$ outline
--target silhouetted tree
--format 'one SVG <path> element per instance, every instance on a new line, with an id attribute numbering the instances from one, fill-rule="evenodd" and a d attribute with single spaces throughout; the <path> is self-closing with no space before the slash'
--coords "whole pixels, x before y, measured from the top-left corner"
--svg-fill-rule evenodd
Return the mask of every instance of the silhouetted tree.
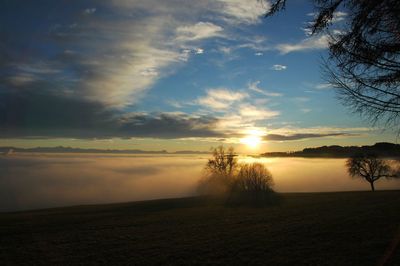
<path id="1" fill-rule="evenodd" d="M 255 193 L 259 192 L 272 191 L 273 179 L 271 174 L 265 166 L 259 163 L 255 163 L 251 164 L 242 164 L 236 178 L 235 184 L 237 190 Z"/>
<path id="2" fill-rule="evenodd" d="M 373 191 L 375 191 L 374 182 L 383 177 L 386 178 L 396 177 L 398 176 L 389 164 L 387 160 L 381 159 L 374 155 L 357 155 L 347 160 L 346 164 L 349 174 L 353 177 L 360 177 L 364 179 L 370 183 L 371 189 Z"/>
<path id="3" fill-rule="evenodd" d="M 224 146 L 220 146 L 216 148 L 212 148 L 212 158 L 208 160 L 204 170 L 204 175 L 202 180 L 200 180 L 199 188 L 199 192 L 203 194 L 210 194 L 219 195 L 224 194 L 228 192 L 234 180 L 234 176 L 237 171 L 238 164 L 237 161 L 237 156 L 234 152 L 233 146 L 226 150 Z"/>
<path id="4" fill-rule="evenodd" d="M 340 98 L 345 105 L 369 119 L 374 123 L 381 121 L 385 122 L 387 126 L 394 125 L 398 131 L 400 110 L 400 0 L 313 0 L 318 11 L 310 26 L 312 34 L 324 33 L 330 35 L 329 48 L 329 58 L 323 62 L 323 76 L 337 91 Z M 337 11 L 347 12 L 347 23 L 339 29 L 333 29 L 331 26 Z M 285 8 L 286 0 L 276 0 L 265 16 L 269 16 Z"/>
<path id="5" fill-rule="evenodd" d="M 223 146 L 218 146 L 220 147 L 214 148 L 212 150 L 212 154 L 213 158 L 208 160 L 205 170 L 211 174 L 219 175 L 225 177 L 231 177 L 236 169 L 238 164 L 237 163 L 236 154 L 234 153 L 234 149 L 235 148 L 231 147 L 226 150 Z"/>
<path id="6" fill-rule="evenodd" d="M 228 201 L 231 203 L 248 203 L 257 204 L 257 205 L 266 203 L 270 200 L 275 198 L 275 194 L 272 189 L 273 183 L 273 179 L 271 174 L 268 170 L 263 164 L 257 163 L 253 163 L 251 164 L 241 164 L 235 179 L 234 183 L 232 185 Z"/>

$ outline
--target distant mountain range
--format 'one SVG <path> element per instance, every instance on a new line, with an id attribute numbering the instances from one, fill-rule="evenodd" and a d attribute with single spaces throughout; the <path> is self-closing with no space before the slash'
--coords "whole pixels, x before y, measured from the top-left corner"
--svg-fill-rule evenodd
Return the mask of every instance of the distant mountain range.
<path id="1" fill-rule="evenodd" d="M 336 145 L 311 148 L 306 148 L 301 151 L 285 152 L 267 152 L 259 155 L 265 157 L 306 157 L 315 158 L 319 157 L 326 158 L 346 158 L 358 154 L 375 154 L 384 157 L 400 157 L 400 144 L 397 144 L 382 142 L 369 146 L 342 146 Z M 173 152 L 169 152 L 165 150 L 155 151 L 148 151 L 137 149 L 125 149 L 121 150 L 117 149 L 89 149 L 66 147 L 61 146 L 55 147 L 18 148 L 9 146 L 0 147 L 0 154 L 7 155 L 17 152 L 46 153 L 92 153 L 115 154 L 171 154 L 169 155 L 178 154 L 208 154 L 211 152 L 185 150 Z"/>
<path id="2" fill-rule="evenodd" d="M 195 151 L 187 150 L 173 152 L 169 152 L 165 150 L 155 151 L 148 151 L 136 149 L 126 149 L 122 150 L 116 149 L 88 149 L 76 148 L 59 146 L 57 147 L 43 147 L 27 148 L 5 147 L 0 147 L 0 153 L 9 155 L 15 152 L 50 153 L 96 153 L 119 154 L 206 154 L 210 152 Z"/>
<path id="3" fill-rule="evenodd" d="M 400 144 L 397 144 L 382 142 L 369 146 L 340 146 L 336 145 L 330 146 L 325 146 L 313 148 L 306 148 L 301 151 L 289 152 L 269 152 L 261 154 L 261 156 L 266 157 L 310 157 L 339 158 L 346 158 L 354 155 L 361 154 L 375 154 L 382 157 L 400 157 Z"/>

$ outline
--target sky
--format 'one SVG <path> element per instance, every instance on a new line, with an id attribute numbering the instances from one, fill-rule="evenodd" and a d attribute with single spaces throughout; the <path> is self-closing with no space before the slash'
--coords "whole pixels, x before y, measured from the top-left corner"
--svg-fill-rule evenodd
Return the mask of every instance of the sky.
<path id="1" fill-rule="evenodd" d="M 0 5 L 0 146 L 32 147 L 41 146 L 66 146 L 86 148 L 160 150 L 207 150 L 220 144 L 235 146 L 239 152 L 254 153 L 270 151 L 288 151 L 323 145 L 364 145 L 382 141 L 397 142 L 397 134 L 380 126 L 374 127 L 341 105 L 333 89 L 324 82 L 320 66 L 321 60 L 327 56 L 328 39 L 326 35 L 310 35 L 307 26 L 316 13 L 309 0 L 289 1 L 285 11 L 268 18 L 262 17 L 271 5 L 269 1 L 213 0 L 186 1 L 182 0 L 167 0 L 63 1 L 59 0 L 37 1 L 3 0 Z M 332 28 L 340 30 L 346 23 L 346 10 L 335 13 Z"/>

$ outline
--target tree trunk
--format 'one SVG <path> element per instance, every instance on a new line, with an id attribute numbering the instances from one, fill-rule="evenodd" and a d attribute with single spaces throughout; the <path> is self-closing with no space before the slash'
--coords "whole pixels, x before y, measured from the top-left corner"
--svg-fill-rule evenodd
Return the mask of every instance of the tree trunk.
<path id="1" fill-rule="evenodd" d="M 375 191 L 374 185 L 374 182 L 370 182 L 371 187 L 371 191 L 375 192 L 373 191 Z"/>

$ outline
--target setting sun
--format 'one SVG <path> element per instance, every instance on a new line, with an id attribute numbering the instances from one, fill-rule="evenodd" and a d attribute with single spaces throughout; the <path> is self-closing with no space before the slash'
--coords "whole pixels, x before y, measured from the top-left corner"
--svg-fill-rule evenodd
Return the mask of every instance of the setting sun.
<path id="1" fill-rule="evenodd" d="M 253 135 L 249 135 L 242 139 L 241 140 L 242 143 L 247 145 L 247 146 L 251 148 L 255 148 L 259 146 L 261 142 L 261 138 L 259 136 Z"/>

